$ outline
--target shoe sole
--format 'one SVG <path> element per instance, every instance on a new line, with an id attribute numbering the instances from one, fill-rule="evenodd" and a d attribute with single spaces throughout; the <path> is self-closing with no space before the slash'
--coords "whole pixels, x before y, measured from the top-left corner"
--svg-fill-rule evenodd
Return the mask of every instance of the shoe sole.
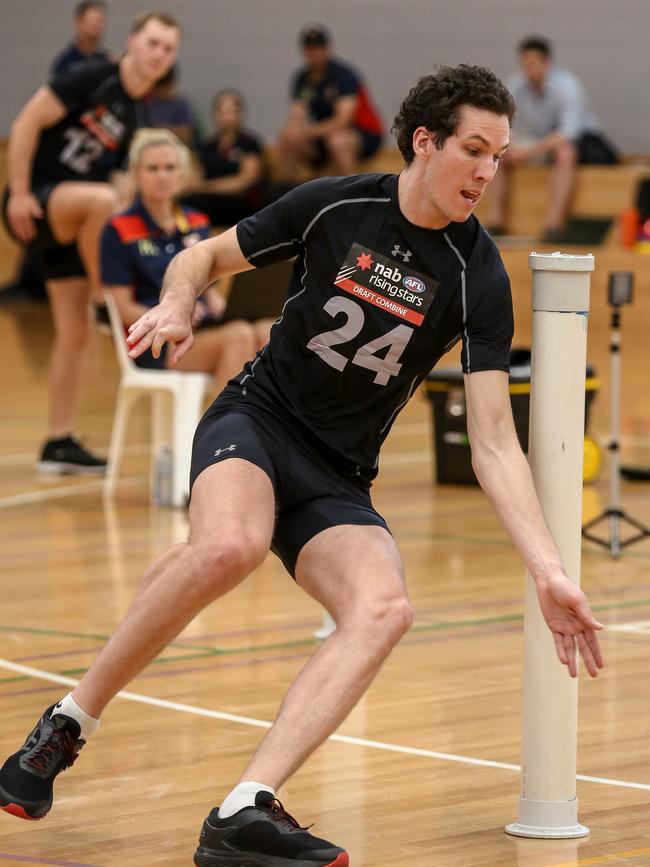
<path id="1" fill-rule="evenodd" d="M 349 853 L 343 852 L 333 861 L 326 864 L 319 864 L 312 860 L 301 860 L 281 858 L 274 856 L 265 856 L 260 854 L 235 852 L 229 853 L 219 853 L 214 850 L 209 850 L 199 847 L 194 856 L 194 867 L 349 867 Z"/>
<path id="2" fill-rule="evenodd" d="M 104 475 L 106 471 L 106 466 L 92 467 L 61 462 L 40 461 L 35 464 L 37 472 L 47 475 Z"/>
<path id="3" fill-rule="evenodd" d="M 45 817 L 49 812 L 52 805 L 52 800 L 44 807 L 32 811 L 36 815 L 32 815 L 29 811 L 29 807 L 17 802 L 0 786 L 0 809 L 12 815 L 25 820 L 32 821 L 37 821 Z"/>

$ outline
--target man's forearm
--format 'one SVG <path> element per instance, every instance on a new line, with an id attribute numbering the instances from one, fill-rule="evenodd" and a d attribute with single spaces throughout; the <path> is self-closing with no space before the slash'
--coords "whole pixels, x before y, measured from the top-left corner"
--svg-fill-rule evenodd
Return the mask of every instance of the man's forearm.
<path id="1" fill-rule="evenodd" d="M 193 309 L 196 299 L 217 276 L 215 272 L 216 268 L 212 247 L 215 239 L 209 239 L 198 243 L 191 248 L 180 253 L 172 260 L 165 274 L 160 295 L 161 301 L 167 296 L 173 294 L 180 300 L 190 313 Z"/>
<path id="2" fill-rule="evenodd" d="M 523 558 L 529 571 L 536 581 L 544 581 L 553 574 L 563 571 L 560 555 L 546 523 L 528 464 L 522 450 L 517 446 L 505 451 L 474 457 L 474 467 L 478 480 L 503 524 Z"/>

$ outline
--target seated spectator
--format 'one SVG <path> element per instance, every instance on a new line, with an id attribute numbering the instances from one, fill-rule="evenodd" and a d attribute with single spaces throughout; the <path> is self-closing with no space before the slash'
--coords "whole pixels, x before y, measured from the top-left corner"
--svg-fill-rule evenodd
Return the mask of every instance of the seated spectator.
<path id="1" fill-rule="evenodd" d="M 183 201 L 207 213 L 213 226 L 230 226 L 256 212 L 264 203 L 264 185 L 266 173 L 262 142 L 257 135 L 245 129 L 245 104 L 242 95 L 234 89 L 226 89 L 217 93 L 212 102 L 212 114 L 216 134 L 200 148 L 198 156 L 201 164 L 202 178 L 187 188 L 188 195 Z"/>
<path id="2" fill-rule="evenodd" d="M 383 139 L 383 124 L 369 97 L 368 90 L 357 72 L 347 64 L 331 56 L 331 41 L 329 33 L 322 25 L 310 25 L 301 32 L 300 41 L 306 64 L 294 74 L 291 89 L 292 100 L 289 117 L 279 137 L 279 170 L 283 181 L 296 183 L 299 179 L 300 164 L 306 161 L 314 168 L 319 168 L 328 163 L 333 174 L 349 175 L 357 171 L 357 161 L 372 156 L 378 149 Z"/>
<path id="3" fill-rule="evenodd" d="M 574 187 L 576 164 L 609 164 L 617 162 L 616 152 L 603 135 L 596 117 L 589 105 L 583 86 L 573 73 L 552 64 L 552 47 L 549 41 L 541 37 L 528 37 L 519 45 L 520 72 L 509 79 L 506 83 L 515 100 L 516 110 L 512 139 L 501 170 L 495 177 L 491 189 L 488 227 L 493 234 L 503 233 L 505 224 L 509 168 L 523 163 L 543 163 L 552 161 L 551 197 L 545 218 L 543 239 L 550 241 L 561 240 Z"/>
<path id="4" fill-rule="evenodd" d="M 112 294 L 126 328 L 136 321 L 146 310 L 158 303 L 164 273 L 172 258 L 179 252 L 208 237 L 209 222 L 204 214 L 178 204 L 175 197 L 189 168 L 189 151 L 172 132 L 162 129 L 142 129 L 135 136 L 129 152 L 129 167 L 137 194 L 133 205 L 110 219 L 103 232 L 101 244 L 102 279 Z M 256 336 L 252 325 L 241 320 L 210 328 L 204 326 L 217 324 L 224 311 L 225 301 L 215 290 L 207 291 L 196 303 L 193 318 L 195 330 L 193 348 L 176 364 L 166 345 L 157 359 L 149 350 L 135 360 L 142 367 L 208 372 L 213 376 L 216 389 L 220 391 L 256 352 Z"/>
<path id="5" fill-rule="evenodd" d="M 171 131 L 185 144 L 190 147 L 194 147 L 197 140 L 197 127 L 194 112 L 188 99 L 178 92 L 178 66 L 173 66 L 164 77 L 157 82 L 153 89 L 148 101 L 149 116 L 152 126 L 165 128 Z"/>
<path id="6" fill-rule="evenodd" d="M 58 76 L 67 71 L 77 63 L 90 60 L 107 61 L 116 61 L 103 47 L 102 41 L 106 25 L 107 11 L 107 4 L 101 0 L 81 0 L 75 8 L 73 24 L 74 28 L 74 37 L 70 44 L 53 60 L 51 67 L 51 76 Z"/>

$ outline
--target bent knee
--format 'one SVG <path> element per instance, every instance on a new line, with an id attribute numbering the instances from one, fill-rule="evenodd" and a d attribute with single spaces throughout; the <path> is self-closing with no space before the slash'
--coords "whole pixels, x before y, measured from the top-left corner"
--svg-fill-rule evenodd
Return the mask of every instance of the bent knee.
<path id="1" fill-rule="evenodd" d="M 363 606 L 366 629 L 382 643 L 390 647 L 397 643 L 410 628 L 413 622 L 413 610 L 411 604 L 406 596 L 399 596 L 388 599 L 375 600 Z"/>
<path id="2" fill-rule="evenodd" d="M 114 212 L 118 206 L 118 195 L 116 190 L 111 186 L 107 184 L 98 184 L 92 196 L 92 211 L 110 214 Z"/>
<path id="3" fill-rule="evenodd" d="M 353 129 L 345 128 L 347 129 L 336 130 L 325 137 L 325 143 L 328 150 L 333 153 L 339 153 L 343 152 L 348 153 L 356 150 L 358 139 Z"/>
<path id="4" fill-rule="evenodd" d="M 266 546 L 259 541 L 243 538 L 236 540 L 217 540 L 213 542 L 189 543 L 194 553 L 196 589 L 207 595 L 219 594 L 235 586 L 263 562 L 267 552 Z"/>
<path id="5" fill-rule="evenodd" d="M 566 140 L 559 143 L 554 149 L 554 158 L 556 163 L 567 164 L 573 164 L 577 162 L 577 149 L 573 142 Z"/>

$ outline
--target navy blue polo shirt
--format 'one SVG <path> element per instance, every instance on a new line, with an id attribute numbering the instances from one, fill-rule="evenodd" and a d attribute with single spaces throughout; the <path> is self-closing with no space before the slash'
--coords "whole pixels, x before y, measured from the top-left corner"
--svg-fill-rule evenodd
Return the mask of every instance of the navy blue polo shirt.
<path id="1" fill-rule="evenodd" d="M 206 239 L 209 233 L 209 221 L 207 216 L 198 211 L 178 205 L 176 215 L 176 230 L 169 235 L 156 223 L 138 198 L 130 208 L 113 216 L 104 228 L 101 243 L 101 261 L 102 281 L 108 285 L 132 287 L 134 300 L 149 307 L 153 307 L 158 303 L 164 274 L 172 258 L 180 252 L 198 241 Z"/>
<path id="2" fill-rule="evenodd" d="M 101 274 L 103 283 L 112 286 L 123 286 L 131 288 L 134 300 L 148 307 L 158 305 L 164 274 L 173 257 L 183 250 L 208 237 L 210 225 L 208 217 L 201 212 L 178 205 L 176 212 L 176 230 L 168 235 L 153 219 L 138 197 L 131 207 L 113 216 L 105 226 L 101 240 Z M 164 367 L 164 353 L 156 360 L 148 351 L 135 361 L 141 367 Z"/>

